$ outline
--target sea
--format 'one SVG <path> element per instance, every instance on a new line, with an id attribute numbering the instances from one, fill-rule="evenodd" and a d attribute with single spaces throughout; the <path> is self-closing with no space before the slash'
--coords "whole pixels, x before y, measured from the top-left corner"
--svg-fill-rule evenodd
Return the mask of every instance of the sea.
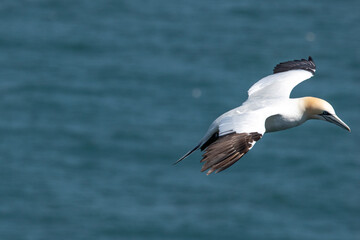
<path id="1" fill-rule="evenodd" d="M 223 239 L 266 240 L 360 240 L 360 2 L 356 0 L 342 1 L 322 1 L 180 0 L 92 0 L 2 0 L 0 4 L 0 240 L 105 240 L 109 239 L 142 240 Z M 172 164 L 196 145 L 216 117 L 246 101 L 248 88 L 261 78 L 270 74 L 278 62 L 305 58 L 312 56 L 317 67 L 316 75 L 295 88 L 290 97 L 313 96 L 323 98 L 333 105 L 338 116 L 351 127 L 351 134 L 333 124 L 313 120 L 290 130 L 266 134 L 248 154 L 226 171 L 208 176 L 201 172 L 201 152 L 197 152 L 177 165 Z"/>

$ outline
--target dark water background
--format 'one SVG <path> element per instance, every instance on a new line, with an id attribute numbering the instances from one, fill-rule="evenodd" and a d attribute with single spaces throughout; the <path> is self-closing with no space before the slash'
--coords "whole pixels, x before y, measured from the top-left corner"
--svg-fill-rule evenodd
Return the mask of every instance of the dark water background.
<path id="1" fill-rule="evenodd" d="M 207 1 L 130 0 L 126 1 L 40 1 L 0 1 L 0 239 L 269 239 L 360 239 L 360 77 L 360 1 Z M 200 152 L 175 167 L 170 165 L 198 141 L 212 121 L 220 114 L 241 104 L 247 97 L 246 91 L 257 80 L 269 74 L 278 62 L 302 58 L 312 55 L 318 67 L 316 76 L 297 87 L 292 96 L 318 96 L 332 103 L 338 114 L 352 129 L 351 134 L 329 123 L 313 121 L 288 131 L 266 135 L 247 156 L 225 172 L 210 176 L 200 173 Z"/>

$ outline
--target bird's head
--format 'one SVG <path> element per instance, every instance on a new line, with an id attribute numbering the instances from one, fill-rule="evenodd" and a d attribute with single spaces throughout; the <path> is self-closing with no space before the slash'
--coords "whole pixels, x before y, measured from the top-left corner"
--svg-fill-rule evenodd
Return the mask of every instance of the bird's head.
<path id="1" fill-rule="evenodd" d="M 303 100 L 305 109 L 305 113 L 308 119 L 317 119 L 326 121 L 335 124 L 344 129 L 348 130 L 349 132 L 351 131 L 349 127 L 337 116 L 333 107 L 326 101 L 322 99 L 313 97 L 304 97 Z"/>

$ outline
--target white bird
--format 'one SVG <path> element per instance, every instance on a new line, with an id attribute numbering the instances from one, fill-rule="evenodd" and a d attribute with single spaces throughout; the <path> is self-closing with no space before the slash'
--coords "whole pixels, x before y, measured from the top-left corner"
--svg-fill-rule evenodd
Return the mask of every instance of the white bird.
<path id="1" fill-rule="evenodd" d="M 184 159 L 198 149 L 205 151 L 201 160 L 204 164 L 201 171 L 208 170 L 207 175 L 213 172 L 219 172 L 224 170 L 231 166 L 250 150 L 255 144 L 265 133 L 279 131 L 298 126 L 310 119 L 315 119 L 324 120 L 337 125 L 349 131 L 350 129 L 336 114 L 334 108 L 325 100 L 313 97 L 290 98 L 290 93 L 295 86 L 313 76 L 316 70 L 316 66 L 310 56 L 308 60 L 304 59 L 285 62 L 278 64 L 274 69 L 273 74 L 263 78 L 254 84 L 248 91 L 248 99 L 240 106 L 225 113 L 220 116 L 212 123 L 204 136 L 195 148 L 188 152 L 175 163 L 177 163 Z"/>

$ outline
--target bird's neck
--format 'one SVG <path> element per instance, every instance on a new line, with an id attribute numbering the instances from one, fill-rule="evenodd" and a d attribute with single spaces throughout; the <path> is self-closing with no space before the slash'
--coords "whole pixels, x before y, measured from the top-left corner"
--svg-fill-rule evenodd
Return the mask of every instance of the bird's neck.
<path id="1" fill-rule="evenodd" d="M 299 98 L 299 105 L 302 109 L 304 113 L 304 118 L 305 116 L 306 120 L 314 118 L 311 116 L 316 116 L 319 111 L 319 109 L 324 108 L 322 107 L 326 104 L 325 101 L 319 98 L 313 97 L 302 97 L 304 98 Z"/>
<path id="2" fill-rule="evenodd" d="M 269 132 L 279 131 L 295 127 L 305 122 L 308 118 L 305 113 L 305 109 L 304 100 L 300 98 L 295 99 L 290 99 L 285 102 L 281 102 L 276 108 L 275 112 L 272 113 L 270 117 L 268 117 L 265 123 L 266 127 L 266 131 Z"/>

